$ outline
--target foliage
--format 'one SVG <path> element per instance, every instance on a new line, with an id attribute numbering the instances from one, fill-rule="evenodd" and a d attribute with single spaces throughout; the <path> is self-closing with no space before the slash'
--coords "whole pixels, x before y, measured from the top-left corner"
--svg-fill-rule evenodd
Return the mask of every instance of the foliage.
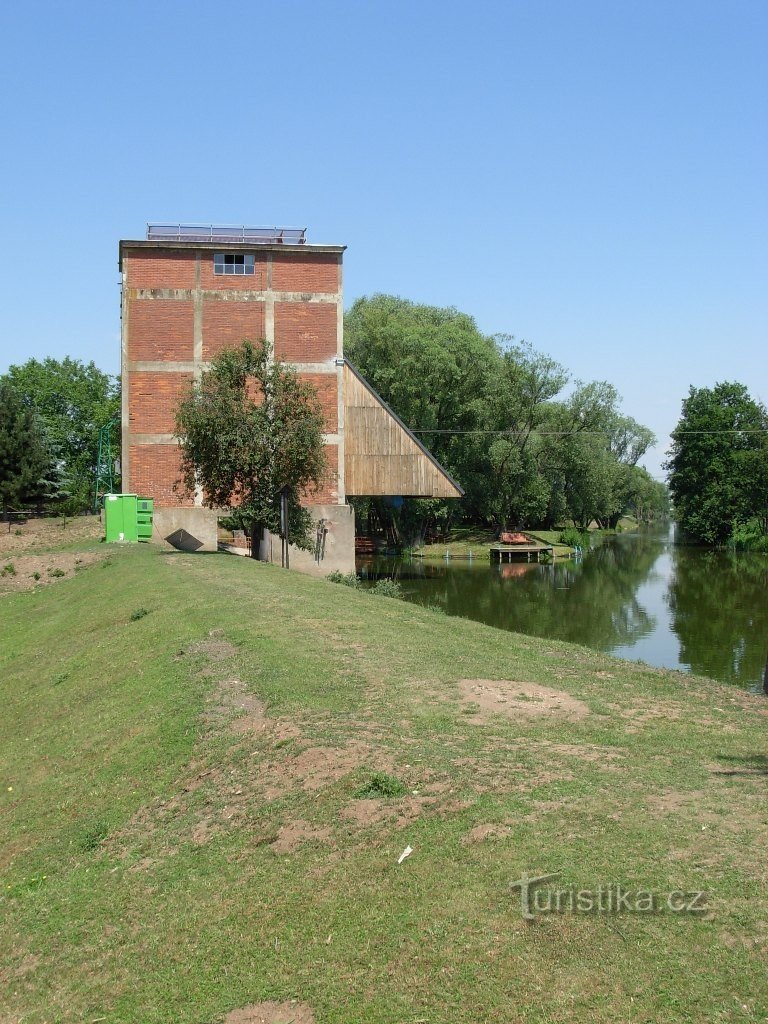
<path id="1" fill-rule="evenodd" d="M 130 621 L 137 621 L 143 618 L 149 614 L 149 610 L 144 607 L 139 607 L 133 611 L 129 617 Z"/>
<path id="2" fill-rule="evenodd" d="M 390 798 L 405 795 L 408 791 L 406 786 L 398 779 L 384 772 L 373 772 L 366 783 L 355 792 L 355 797 L 359 799 L 370 798 Z"/>
<path id="3" fill-rule="evenodd" d="M 32 359 L 21 365 L 11 366 L 3 379 L 12 385 L 21 395 L 25 403 L 36 409 L 44 425 L 48 439 L 61 463 L 62 475 L 66 480 L 71 499 L 68 503 L 68 515 L 91 508 L 98 450 L 99 428 L 119 412 L 120 396 L 117 379 L 99 370 L 93 362 L 86 364 L 66 356 L 62 361 L 50 358 L 40 361 Z M 114 431 L 113 458 L 119 457 L 119 431 Z"/>
<path id="4" fill-rule="evenodd" d="M 574 547 L 590 547 L 590 539 L 589 534 L 585 531 L 583 532 L 573 527 L 568 527 L 559 534 L 559 543 Z"/>
<path id="5" fill-rule="evenodd" d="M 22 511 L 30 507 L 41 508 L 45 503 L 56 500 L 61 495 L 61 482 L 54 451 L 37 411 L 6 379 L 0 379 L 0 506 L 4 516 L 11 511 Z"/>
<path id="6" fill-rule="evenodd" d="M 361 589 L 361 579 L 353 572 L 345 574 L 337 570 L 328 574 L 326 578 L 328 581 L 350 587 L 354 589 Z"/>
<path id="7" fill-rule="evenodd" d="M 739 551 L 747 551 L 768 552 L 768 538 L 758 518 L 753 518 L 744 523 L 736 524 L 729 541 L 730 546 Z"/>
<path id="8" fill-rule="evenodd" d="M 737 525 L 756 519 L 763 534 L 768 533 L 768 414 L 762 404 L 752 399 L 744 385 L 726 382 L 711 388 L 692 388 L 683 403 L 682 416 L 672 435 L 672 444 L 668 463 L 669 483 L 676 517 L 682 528 L 696 541 L 717 545 L 728 541 Z"/>
<path id="9" fill-rule="evenodd" d="M 472 318 L 451 307 L 443 309 L 421 305 L 385 294 L 357 300 L 344 321 L 348 354 L 385 399 L 466 490 L 460 502 L 407 499 L 398 505 L 382 498 L 356 502 L 358 521 L 368 521 L 369 532 L 382 532 L 390 545 L 419 546 L 430 533 L 446 541 L 449 527 L 461 515 L 497 529 L 538 526 L 549 528 L 569 517 L 585 528 L 595 519 L 603 527 L 614 527 L 646 483 L 633 469 L 655 440 L 650 430 L 620 412 L 618 392 L 607 382 L 577 383 L 567 400 L 558 398 L 569 378 L 566 369 L 548 356 L 507 335 L 484 336 Z"/>
<path id="10" fill-rule="evenodd" d="M 252 550 L 257 557 L 257 538 L 262 527 L 279 534 L 281 492 L 288 493 L 290 541 L 309 550 L 310 546 L 311 515 L 301 503 L 302 496 L 318 488 L 326 470 L 323 442 L 324 419 L 315 390 L 290 367 L 272 360 L 270 346 L 264 341 L 253 343 L 245 341 L 238 347 L 218 354 L 178 407 L 175 426 L 182 450 L 182 485 L 189 494 L 201 485 L 206 506 L 227 509 L 253 535 Z"/>
<path id="11" fill-rule="evenodd" d="M 378 580 L 368 592 L 377 596 L 381 596 L 398 599 L 402 597 L 402 589 L 400 584 L 395 580 L 388 578 L 383 578 Z"/>

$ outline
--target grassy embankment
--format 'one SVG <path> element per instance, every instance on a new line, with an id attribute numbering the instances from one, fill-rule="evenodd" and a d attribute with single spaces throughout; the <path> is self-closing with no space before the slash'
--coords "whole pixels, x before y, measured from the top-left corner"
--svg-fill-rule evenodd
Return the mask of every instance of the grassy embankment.
<path id="1" fill-rule="evenodd" d="M 768 1011 L 765 702 L 709 681 L 624 663 L 565 644 L 533 640 L 230 556 L 165 553 L 146 547 L 106 549 L 83 539 L 82 550 L 108 557 L 52 585 L 0 598 L 4 640 L 0 652 L 0 1018 L 4 1024 L 95 1021 L 143 1024 L 308 1020 L 329 1024 L 364 1022 L 727 1022 L 764 1020 Z M 708 915 L 554 913 L 526 923 L 509 883 L 526 873 L 560 872 L 557 886 L 708 890 Z M 227 1017 L 237 1007 L 294 1000 L 303 1005 Z M 396 859 L 408 843 L 415 852 L 399 867 Z"/>

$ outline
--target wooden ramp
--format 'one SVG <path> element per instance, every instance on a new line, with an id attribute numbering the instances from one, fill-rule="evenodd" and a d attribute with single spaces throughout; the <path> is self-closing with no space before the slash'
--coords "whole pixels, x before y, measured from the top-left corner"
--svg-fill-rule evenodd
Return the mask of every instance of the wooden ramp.
<path id="1" fill-rule="evenodd" d="M 344 489 L 348 496 L 391 496 L 459 498 L 464 494 L 463 490 L 351 364 L 345 360 L 344 371 L 344 406 L 345 424 Z"/>

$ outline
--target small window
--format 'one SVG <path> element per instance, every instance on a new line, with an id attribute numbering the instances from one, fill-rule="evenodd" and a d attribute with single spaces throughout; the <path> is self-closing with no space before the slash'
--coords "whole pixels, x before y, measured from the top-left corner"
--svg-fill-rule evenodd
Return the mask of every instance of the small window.
<path id="1" fill-rule="evenodd" d="M 254 269 L 255 259 L 254 255 L 244 254 L 234 254 L 216 253 L 214 256 L 214 273 L 217 275 L 253 275 L 255 271 Z"/>

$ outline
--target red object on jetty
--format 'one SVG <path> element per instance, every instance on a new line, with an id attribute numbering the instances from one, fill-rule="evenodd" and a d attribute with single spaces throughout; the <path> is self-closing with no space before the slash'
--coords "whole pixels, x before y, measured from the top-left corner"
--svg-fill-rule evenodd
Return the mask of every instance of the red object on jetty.
<path id="1" fill-rule="evenodd" d="M 500 540 L 502 544 L 527 544 L 531 542 L 525 534 L 521 533 L 503 532 L 501 535 Z"/>

